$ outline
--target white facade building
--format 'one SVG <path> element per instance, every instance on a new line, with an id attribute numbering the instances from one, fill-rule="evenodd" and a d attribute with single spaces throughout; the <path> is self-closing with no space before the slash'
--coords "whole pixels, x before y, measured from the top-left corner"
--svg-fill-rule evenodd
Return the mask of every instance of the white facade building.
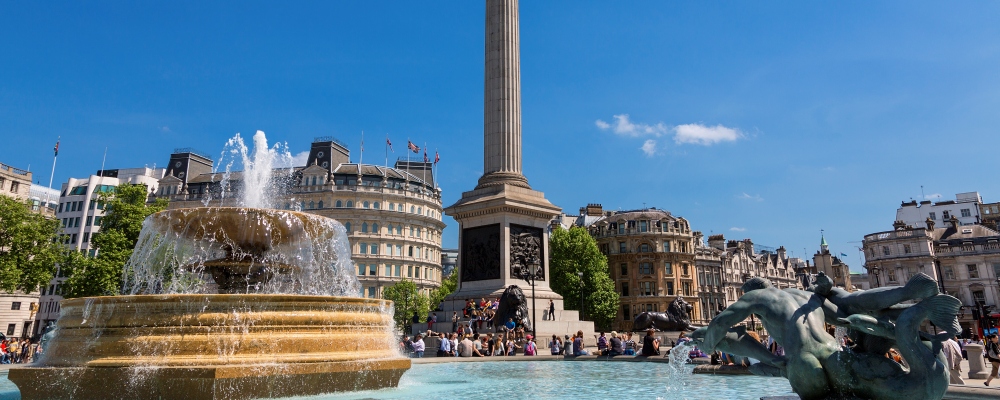
<path id="1" fill-rule="evenodd" d="M 119 169 L 98 171 L 96 175 L 81 179 L 71 178 L 63 184 L 59 193 L 55 217 L 60 223 L 60 238 L 68 249 L 83 252 L 90 256 L 96 256 L 96 249 L 91 247 L 91 239 L 100 230 L 101 220 L 105 213 L 104 203 L 99 200 L 100 193 L 111 191 L 115 187 L 125 183 L 146 185 L 148 193 L 154 193 L 165 173 L 165 168 L 137 168 Z M 60 287 L 66 279 L 57 268 L 56 275 L 47 287 L 42 288 L 38 311 L 35 317 L 34 333 L 40 333 L 48 323 L 57 320 L 59 315 L 59 303 L 62 299 Z"/>
<path id="2" fill-rule="evenodd" d="M 952 216 L 956 217 L 962 226 L 981 223 L 980 206 L 983 202 L 979 192 L 956 193 L 956 200 L 941 201 L 937 202 L 925 201 L 918 202 L 914 200 L 909 202 L 903 202 L 896 212 L 896 221 L 901 221 L 906 225 L 914 227 L 924 226 L 928 218 L 938 224 L 943 224 L 950 220 Z"/>

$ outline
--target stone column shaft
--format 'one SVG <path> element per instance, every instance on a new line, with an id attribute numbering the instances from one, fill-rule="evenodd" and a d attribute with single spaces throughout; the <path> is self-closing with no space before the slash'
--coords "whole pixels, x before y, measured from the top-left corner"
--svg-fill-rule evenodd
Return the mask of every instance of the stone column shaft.
<path id="1" fill-rule="evenodd" d="M 485 78 L 484 85 L 484 175 L 480 182 L 480 186 L 491 184 L 511 184 L 527 187 L 527 180 L 522 176 L 521 131 L 521 103 L 519 57 L 519 33 L 518 0 L 486 0 Z"/>

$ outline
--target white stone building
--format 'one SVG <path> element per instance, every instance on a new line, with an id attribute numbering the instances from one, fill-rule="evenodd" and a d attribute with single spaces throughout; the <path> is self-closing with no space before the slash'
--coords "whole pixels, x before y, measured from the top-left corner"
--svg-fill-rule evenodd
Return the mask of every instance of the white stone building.
<path id="1" fill-rule="evenodd" d="M 60 221 L 60 237 L 64 245 L 70 250 L 82 252 L 91 257 L 96 255 L 98 249 L 91 247 L 91 240 L 100 229 L 102 219 L 105 214 L 105 205 L 99 198 L 101 193 L 110 192 L 116 187 L 125 183 L 146 185 L 149 194 L 156 192 L 160 179 L 164 176 L 165 168 L 135 168 L 102 170 L 86 178 L 71 178 L 60 187 L 55 218 Z M 34 333 L 39 333 L 51 322 L 55 322 L 59 316 L 59 301 L 63 300 L 61 293 L 61 286 L 66 279 L 58 268 L 56 275 L 47 287 L 42 287 L 38 311 L 35 316 Z"/>
<path id="2" fill-rule="evenodd" d="M 277 208 L 298 210 L 336 219 L 346 227 L 363 297 L 380 298 L 384 288 L 405 279 L 413 281 L 425 295 L 442 284 L 442 232 L 444 228 L 440 188 L 434 186 L 432 163 L 402 158 L 391 169 L 378 165 L 351 163 L 349 147 L 332 137 L 320 137 L 313 141 L 306 165 L 293 167 L 290 180 L 286 179 L 276 204 Z M 211 195 L 221 190 L 222 173 L 212 173 L 213 160 L 190 149 L 177 149 L 170 157 L 170 163 L 155 196 L 169 199 L 169 208 L 197 207 L 204 206 L 235 205 L 234 199 L 239 195 L 229 194 L 223 201 Z M 238 172 L 233 172 L 228 183 L 238 192 L 243 176 Z M 287 177 L 288 170 L 274 172 Z"/>
<path id="3" fill-rule="evenodd" d="M 907 202 L 903 202 L 897 210 L 895 220 L 911 226 L 923 226 L 928 218 L 941 226 L 955 216 L 961 225 L 971 225 L 981 223 L 980 206 L 983 202 L 979 192 L 958 193 L 955 200 L 932 202 L 927 200 L 918 202 L 914 200 Z"/>

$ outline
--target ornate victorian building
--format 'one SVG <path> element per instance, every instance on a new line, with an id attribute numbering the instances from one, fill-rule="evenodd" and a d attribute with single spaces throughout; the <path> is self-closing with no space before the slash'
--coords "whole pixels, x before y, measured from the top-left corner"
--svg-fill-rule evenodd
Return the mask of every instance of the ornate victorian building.
<path id="1" fill-rule="evenodd" d="M 399 159 L 392 168 L 375 165 L 351 163 L 347 146 L 333 138 L 325 137 L 313 140 L 306 166 L 276 170 L 276 176 L 280 176 L 277 198 L 274 203 L 278 208 L 298 210 L 337 219 L 347 230 L 354 260 L 364 297 L 381 297 L 383 288 L 404 279 L 414 281 L 425 294 L 440 286 L 442 277 L 441 235 L 445 225 L 442 219 L 441 190 L 433 184 L 432 163 Z M 234 205 L 232 194 L 220 201 L 218 194 L 222 190 L 223 174 L 212 172 L 212 159 L 193 151 L 181 149 L 172 154 L 166 175 L 160 182 L 160 188 L 155 195 L 170 199 L 170 208 L 196 207 L 206 205 Z M 226 183 L 231 190 L 239 191 L 242 176 L 234 171 Z"/>
<path id="2" fill-rule="evenodd" d="M 633 320 L 639 313 L 647 311 L 664 312 L 669 304 L 679 296 L 693 306 L 692 315 L 695 319 L 702 314 L 695 263 L 696 236 L 701 234 L 691 230 L 689 222 L 666 211 L 653 208 L 621 212 L 613 211 L 604 212 L 600 204 L 591 204 L 581 210 L 581 216 L 577 218 L 577 225 L 586 227 L 597 242 L 601 252 L 607 256 L 610 275 L 620 295 L 620 308 L 614 326 L 620 330 L 631 330 Z"/>
<path id="3" fill-rule="evenodd" d="M 982 225 L 962 225 L 957 216 L 948 220 L 945 226 L 939 227 L 928 217 L 923 226 L 914 227 L 901 221 L 894 223 L 893 230 L 866 235 L 863 242 L 865 258 L 865 266 L 871 287 L 902 286 L 918 273 L 924 273 L 939 281 L 941 291 L 956 297 L 964 304 L 958 321 L 969 334 L 988 322 L 975 319 L 972 310 L 974 306 L 983 306 L 995 313 L 1000 310 L 1000 292 L 997 285 L 1000 281 L 1000 233 Z"/>

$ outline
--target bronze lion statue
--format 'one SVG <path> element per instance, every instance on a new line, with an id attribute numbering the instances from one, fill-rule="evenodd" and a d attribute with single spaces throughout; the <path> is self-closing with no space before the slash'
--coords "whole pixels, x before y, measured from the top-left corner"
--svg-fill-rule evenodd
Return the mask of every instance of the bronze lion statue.
<path id="1" fill-rule="evenodd" d="M 690 304 L 685 301 L 682 297 L 678 296 L 668 307 L 666 312 L 645 312 L 638 314 L 633 323 L 633 331 L 642 331 L 651 328 L 658 331 L 693 331 L 694 329 L 691 324 L 690 314 L 693 308 Z"/>

